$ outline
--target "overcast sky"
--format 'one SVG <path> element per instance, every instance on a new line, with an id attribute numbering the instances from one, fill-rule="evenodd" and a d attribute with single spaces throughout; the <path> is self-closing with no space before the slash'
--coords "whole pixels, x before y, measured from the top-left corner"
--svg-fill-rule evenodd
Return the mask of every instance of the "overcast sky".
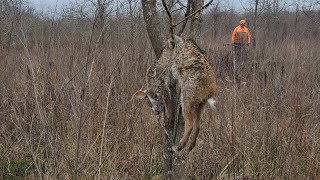
<path id="1" fill-rule="evenodd" d="M 44 9 L 50 7 L 50 8 L 55 7 L 56 3 L 58 6 L 62 6 L 65 5 L 69 3 L 69 0 L 27 0 L 29 1 L 31 6 L 37 9 Z"/>
<path id="2" fill-rule="evenodd" d="M 70 1 L 76 1 L 74 0 L 27 0 L 29 1 L 31 6 L 35 8 L 37 10 L 44 10 L 48 8 L 53 8 L 57 5 L 59 8 L 65 5 L 68 5 Z M 226 2 L 228 2 L 229 6 L 234 8 L 237 10 L 243 11 L 243 7 L 247 6 L 247 3 L 245 3 L 249 1 L 245 0 L 230 0 Z"/>

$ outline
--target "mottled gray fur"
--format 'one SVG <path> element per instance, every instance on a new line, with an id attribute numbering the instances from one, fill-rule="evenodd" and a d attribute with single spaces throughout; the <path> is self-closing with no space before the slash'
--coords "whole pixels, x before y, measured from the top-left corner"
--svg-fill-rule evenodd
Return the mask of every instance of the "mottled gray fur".
<path id="1" fill-rule="evenodd" d="M 210 65 L 204 52 L 198 47 L 192 39 L 185 40 L 180 37 L 176 36 L 174 38 L 167 41 L 160 57 L 148 70 L 146 79 L 147 83 L 146 90 L 137 92 L 136 95 L 140 93 L 141 97 L 148 97 L 152 111 L 158 114 L 164 109 L 163 106 L 164 106 L 169 115 L 172 108 L 170 102 L 170 91 L 169 87 L 174 85 L 177 81 L 181 91 L 180 98 L 182 107 L 182 111 L 185 122 L 185 129 L 184 134 L 176 150 L 181 150 L 185 145 L 192 131 L 193 131 L 189 148 L 190 151 L 194 148 L 200 128 L 200 124 L 199 123 L 202 110 L 205 104 L 208 103 L 213 109 L 215 105 L 214 96 L 215 96 L 216 88 L 216 82 L 212 67 Z"/>

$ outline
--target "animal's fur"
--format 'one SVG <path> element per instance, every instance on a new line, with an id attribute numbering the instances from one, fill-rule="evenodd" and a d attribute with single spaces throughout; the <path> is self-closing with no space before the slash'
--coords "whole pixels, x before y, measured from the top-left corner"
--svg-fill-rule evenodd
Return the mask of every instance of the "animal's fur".
<path id="1" fill-rule="evenodd" d="M 149 101 L 153 101 L 151 104 L 153 110 L 158 109 L 160 112 L 163 101 L 166 111 L 171 109 L 169 101 L 170 93 L 169 87 L 177 81 L 181 91 L 180 98 L 182 106 L 182 111 L 185 122 L 185 128 L 183 136 L 179 143 L 177 150 L 181 150 L 185 145 L 192 131 L 193 131 L 189 148 L 190 151 L 194 148 L 200 128 L 199 122 L 202 110 L 205 104 L 208 103 L 210 107 L 215 108 L 215 102 L 214 98 L 216 90 L 216 82 L 212 67 L 210 66 L 205 54 L 196 44 L 192 39 L 185 40 L 175 35 L 174 39 L 170 39 L 167 41 L 160 57 L 148 70 L 147 75 L 147 88 L 144 92 L 144 96 L 148 97 Z M 158 100 L 158 104 L 154 102 Z"/>

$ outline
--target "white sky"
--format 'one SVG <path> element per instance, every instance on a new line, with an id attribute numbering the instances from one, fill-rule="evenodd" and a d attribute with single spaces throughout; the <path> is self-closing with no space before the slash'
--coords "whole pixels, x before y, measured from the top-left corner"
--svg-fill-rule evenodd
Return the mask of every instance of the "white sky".
<path id="1" fill-rule="evenodd" d="M 71 2 L 80 1 L 85 1 L 83 0 L 26 0 L 31 3 L 29 4 L 37 10 L 45 10 L 49 8 L 54 8 L 57 4 L 57 6 L 59 10 L 62 6 L 67 5 Z M 216 0 L 212 3 L 221 2 L 219 3 L 223 5 L 221 6 L 227 6 L 227 8 L 232 8 L 238 11 L 243 12 L 250 8 L 251 5 L 251 8 L 254 2 L 253 0 Z M 310 5 L 315 0 L 280 0 L 280 4 L 285 5 L 287 6 L 291 4 L 298 3 L 302 6 L 306 5 Z M 205 3 L 209 1 L 210 0 L 205 0 Z M 116 0 L 119 1 L 125 1 L 123 0 Z"/>
<path id="2" fill-rule="evenodd" d="M 30 5 L 38 10 L 50 8 L 54 8 L 57 4 L 60 7 L 64 5 L 67 5 L 69 2 L 69 0 L 28 0 L 30 3 Z"/>
<path id="3" fill-rule="evenodd" d="M 74 0 L 27 0 L 29 1 L 31 6 L 35 8 L 37 10 L 44 10 L 49 8 L 53 8 L 57 5 L 58 9 L 59 8 L 65 5 L 68 5 L 70 1 L 76 1 Z M 243 11 L 242 5 L 247 6 L 247 4 L 248 0 L 228 0 L 230 1 L 226 1 L 229 7 L 232 7 L 237 10 Z M 208 0 L 204 0 L 206 1 Z"/>

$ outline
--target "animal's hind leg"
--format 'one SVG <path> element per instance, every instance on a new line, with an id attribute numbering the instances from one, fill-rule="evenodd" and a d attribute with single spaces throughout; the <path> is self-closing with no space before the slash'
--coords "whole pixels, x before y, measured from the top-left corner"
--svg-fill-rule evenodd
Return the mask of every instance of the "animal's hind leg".
<path id="1" fill-rule="evenodd" d="M 203 104 L 201 104 L 196 110 L 194 116 L 193 128 L 191 136 L 190 143 L 188 150 L 190 151 L 195 147 L 197 138 L 200 131 L 200 122 L 201 112 L 203 108 Z"/>
<path id="2" fill-rule="evenodd" d="M 191 133 L 193 126 L 192 128 L 193 124 L 193 111 L 192 113 L 191 108 L 183 108 L 183 116 L 185 123 L 185 127 L 183 136 L 179 142 L 179 145 L 177 149 L 179 151 L 183 148 L 184 148 L 188 140 Z"/>

